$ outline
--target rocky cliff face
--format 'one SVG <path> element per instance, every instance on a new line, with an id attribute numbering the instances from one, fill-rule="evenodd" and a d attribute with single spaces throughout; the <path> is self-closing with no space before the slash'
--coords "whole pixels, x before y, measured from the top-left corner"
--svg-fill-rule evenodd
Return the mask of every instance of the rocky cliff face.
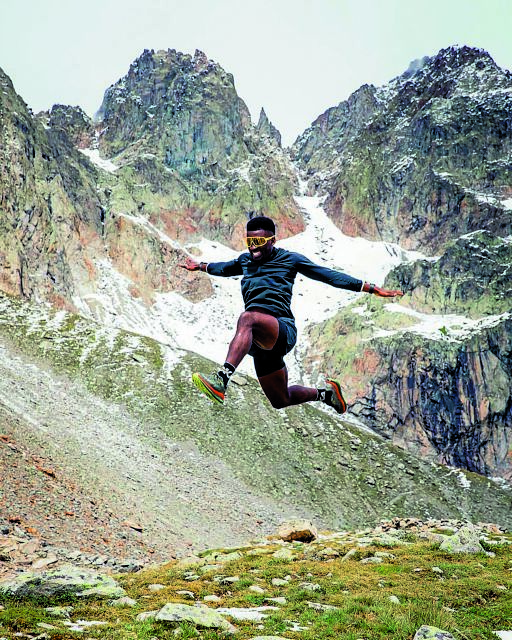
<path id="1" fill-rule="evenodd" d="M 279 225 L 281 235 L 286 236 L 303 228 L 303 223 L 292 197 L 295 179 L 291 165 L 277 144 L 275 131 L 263 126 L 253 127 L 247 107 L 236 93 L 233 77 L 198 50 L 193 57 L 171 50 L 154 52 L 146 50 L 131 66 L 127 75 L 107 90 L 99 114 L 100 121 L 98 143 L 102 155 L 113 159 L 120 168 L 118 189 L 129 189 L 133 202 L 130 211 L 150 217 L 162 228 L 166 228 L 172 237 L 193 239 L 205 235 L 227 241 L 238 247 L 246 220 L 245 212 L 252 210 L 273 216 Z"/>
<path id="2" fill-rule="evenodd" d="M 404 307 L 400 311 L 375 300 L 361 307 L 354 305 L 327 322 L 312 329 L 309 336 L 313 347 L 307 360 L 311 371 L 325 370 L 340 371 L 350 410 L 366 424 L 404 448 L 438 461 L 484 474 L 512 478 L 511 434 L 512 418 L 512 318 L 509 312 L 472 321 L 462 316 L 438 316 L 436 327 L 432 316 L 419 314 Z M 318 353 L 323 354 L 319 362 Z"/>
<path id="3" fill-rule="evenodd" d="M 89 250 L 94 254 L 100 250 L 103 225 L 103 211 L 96 189 L 96 170 L 74 147 L 66 135 L 60 135 L 55 129 L 45 129 L 39 119 L 34 118 L 21 98 L 16 94 L 9 78 L 0 71 L 0 82 L 2 89 L 0 97 L 0 151 L 3 157 L 0 169 L 0 275 L 3 290 L 18 295 L 47 299 L 57 304 L 68 306 L 71 295 L 76 291 L 79 282 L 86 282 L 89 278 L 86 265 Z"/>
<path id="4" fill-rule="evenodd" d="M 326 206 L 336 223 L 348 234 L 395 241 L 406 247 L 436 253 L 453 237 L 480 229 L 504 236 L 511 234 L 512 185 L 510 152 L 512 147 L 512 75 L 498 67 L 486 52 L 468 47 L 441 50 L 437 56 L 425 59 L 382 88 L 364 86 L 347 101 L 327 111 L 297 140 L 293 148 L 293 156 L 311 179 L 311 184 L 328 194 Z"/>
<path id="5" fill-rule="evenodd" d="M 483 230 L 464 235 L 448 243 L 442 255 L 435 259 L 422 259 L 400 265 L 389 274 L 386 280 L 386 286 L 407 291 L 406 304 L 418 310 L 439 314 L 458 313 L 467 315 L 474 318 L 511 311 L 512 305 L 512 246 L 511 237 L 501 238 Z"/>
<path id="6" fill-rule="evenodd" d="M 292 196 L 296 176 L 276 140 L 278 135 L 269 122 L 254 128 L 245 105 L 236 93 L 233 77 L 199 51 L 193 57 L 171 50 L 163 52 L 145 51 L 131 66 L 127 75 L 107 90 L 99 113 L 100 123 L 93 123 L 80 108 L 59 105 L 34 117 L 14 90 L 11 81 L 2 73 L 1 122 L 1 149 L 5 159 L 1 176 L 3 214 L 0 232 L 0 264 L 4 291 L 39 298 L 73 308 L 76 297 L 93 300 L 101 286 L 102 265 L 109 264 L 130 281 L 132 294 L 149 306 L 158 292 L 174 290 L 195 300 L 211 294 L 211 287 L 207 281 L 193 285 L 180 277 L 178 263 L 183 261 L 183 245 L 205 237 L 219 239 L 239 249 L 249 209 L 274 216 L 283 237 L 303 229 L 303 222 Z"/>

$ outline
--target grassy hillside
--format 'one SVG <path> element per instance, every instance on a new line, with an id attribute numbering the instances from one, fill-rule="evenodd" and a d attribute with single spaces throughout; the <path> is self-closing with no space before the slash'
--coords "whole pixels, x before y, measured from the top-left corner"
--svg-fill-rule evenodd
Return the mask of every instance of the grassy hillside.
<path id="1" fill-rule="evenodd" d="M 231 386 L 227 404 L 220 410 L 196 395 L 190 383 L 192 370 L 212 368 L 213 364 L 189 353 L 176 354 L 154 340 L 116 330 L 107 330 L 80 317 L 22 303 L 4 296 L 0 300 L 1 318 L 0 335 L 35 361 L 45 363 L 56 373 L 80 380 L 97 396 L 123 405 L 140 423 L 140 438 L 155 428 L 161 435 L 161 441 L 192 442 L 201 452 L 223 462 L 237 476 L 260 495 L 285 503 L 331 527 L 364 526 L 392 516 L 443 517 L 461 517 L 479 521 L 494 521 L 505 526 L 511 526 L 510 492 L 477 474 L 465 474 L 416 458 L 379 437 L 363 431 L 311 406 L 296 407 L 283 411 L 272 410 L 254 380 L 241 377 Z"/>

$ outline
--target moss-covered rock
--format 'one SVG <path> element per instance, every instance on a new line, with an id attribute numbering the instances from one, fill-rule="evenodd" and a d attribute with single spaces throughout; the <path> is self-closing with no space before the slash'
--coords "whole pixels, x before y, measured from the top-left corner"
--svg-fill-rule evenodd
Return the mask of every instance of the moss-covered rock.
<path id="1" fill-rule="evenodd" d="M 91 597 L 118 598 L 127 594 L 112 577 L 89 570 L 71 565 L 66 565 L 58 569 L 41 572 L 31 571 L 22 573 L 14 578 L 0 581 L 0 595 L 21 599 L 26 598 L 49 601 L 65 597 Z"/>
<path id="2" fill-rule="evenodd" d="M 400 288 L 407 293 L 407 304 L 424 311 L 439 313 L 460 313 L 475 317 L 502 313 L 510 310 L 512 306 L 512 242 L 482 230 L 461 237 L 449 243 L 439 258 L 435 260 L 419 260 L 401 265 L 393 270 L 386 278 L 385 286 L 391 288 Z"/>

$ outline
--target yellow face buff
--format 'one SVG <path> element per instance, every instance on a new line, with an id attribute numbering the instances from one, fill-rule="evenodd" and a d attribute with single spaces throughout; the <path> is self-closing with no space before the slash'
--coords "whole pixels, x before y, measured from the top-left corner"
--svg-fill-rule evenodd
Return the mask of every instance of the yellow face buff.
<path id="1" fill-rule="evenodd" d="M 276 236 L 272 236 L 270 237 L 246 237 L 245 240 L 246 246 L 249 248 L 255 247 L 256 248 L 263 247 L 268 241 L 273 239 Z"/>

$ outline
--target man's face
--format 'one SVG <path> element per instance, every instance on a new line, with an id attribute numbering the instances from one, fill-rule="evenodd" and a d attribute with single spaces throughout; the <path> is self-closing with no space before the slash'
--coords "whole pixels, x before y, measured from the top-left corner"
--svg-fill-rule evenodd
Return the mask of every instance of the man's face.
<path id="1" fill-rule="evenodd" d="M 247 242 L 249 251 L 253 260 L 257 261 L 264 260 L 269 257 L 272 252 L 273 247 L 275 243 L 275 238 L 271 231 L 259 229 L 261 230 L 252 230 L 247 232 Z M 251 244 L 251 238 L 268 238 L 262 246 L 255 246 L 255 244 Z"/>

